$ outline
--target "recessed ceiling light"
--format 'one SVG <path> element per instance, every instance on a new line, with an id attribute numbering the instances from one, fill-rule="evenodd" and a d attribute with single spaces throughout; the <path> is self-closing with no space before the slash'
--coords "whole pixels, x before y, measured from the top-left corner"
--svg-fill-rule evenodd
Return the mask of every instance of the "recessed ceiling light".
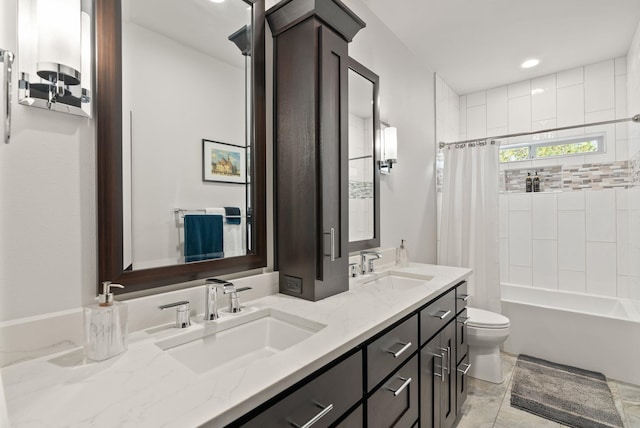
<path id="1" fill-rule="evenodd" d="M 536 88 L 532 90 L 531 89 L 531 94 L 534 95 L 541 94 L 545 92 L 546 91 L 542 88 Z"/>
<path id="2" fill-rule="evenodd" d="M 522 69 L 523 68 L 531 68 L 537 66 L 540 62 L 540 60 L 536 59 L 530 59 L 525 61 L 521 64 Z"/>
<path id="3" fill-rule="evenodd" d="M 211 2 L 216 3 L 222 3 L 225 1 L 223 0 L 210 0 Z"/>

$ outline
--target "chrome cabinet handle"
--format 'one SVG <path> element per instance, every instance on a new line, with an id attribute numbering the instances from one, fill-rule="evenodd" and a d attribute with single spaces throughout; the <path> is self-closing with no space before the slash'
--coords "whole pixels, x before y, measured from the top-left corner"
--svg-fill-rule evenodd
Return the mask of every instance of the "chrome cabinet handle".
<path id="1" fill-rule="evenodd" d="M 391 354 L 396 358 L 397 358 L 408 349 L 412 346 L 412 342 L 403 343 L 405 342 L 396 342 L 403 347 L 395 353 L 391 350 L 387 349 L 386 352 Z"/>
<path id="2" fill-rule="evenodd" d="M 4 62 L 4 72 L 3 74 L 6 94 L 5 95 L 6 102 L 5 107 L 5 121 L 4 140 L 6 144 L 10 144 L 11 134 L 11 123 L 12 111 L 11 107 L 12 91 L 12 66 L 14 59 L 14 54 L 10 51 L 0 49 L 0 62 Z"/>
<path id="3" fill-rule="evenodd" d="M 457 317 L 457 322 L 464 325 L 467 325 L 470 319 L 470 317 L 460 316 Z"/>
<path id="4" fill-rule="evenodd" d="M 399 388 L 395 389 L 387 387 L 386 388 L 386 389 L 392 392 L 393 392 L 394 396 L 397 396 L 411 383 L 412 379 L 410 378 L 404 378 L 399 376 L 398 378 L 403 381 L 404 381 L 402 385 Z"/>
<path id="5" fill-rule="evenodd" d="M 324 406 L 316 402 L 313 403 L 322 410 L 306 423 L 302 425 L 300 425 L 290 420 L 288 421 L 292 427 L 299 428 L 308 428 L 317 422 L 326 415 L 333 409 L 333 404 L 329 404 L 328 406 Z"/>
<path id="6" fill-rule="evenodd" d="M 457 298 L 458 300 L 467 301 L 470 296 L 467 294 L 459 294 Z"/>
<path id="7" fill-rule="evenodd" d="M 436 373 L 434 369 L 434 376 L 440 377 L 441 378 L 441 382 L 445 382 L 444 367 L 444 353 L 439 353 L 441 354 L 433 354 L 434 357 L 437 357 L 441 358 L 441 362 L 440 373 Z"/>
<path id="8" fill-rule="evenodd" d="M 444 319 L 451 314 L 451 310 L 440 310 L 430 316 L 434 317 Z"/>
<path id="9" fill-rule="evenodd" d="M 458 372 L 462 373 L 462 375 L 467 375 L 468 372 L 471 367 L 471 364 L 468 364 L 462 363 L 462 365 L 467 366 L 464 369 L 458 368 Z"/>
<path id="10" fill-rule="evenodd" d="M 446 368 L 447 374 L 450 374 L 451 354 L 451 350 L 449 346 L 445 347 L 447 348 L 440 348 L 440 351 L 444 353 L 445 352 L 446 352 L 447 356 L 446 360 L 447 364 Z M 444 365 L 445 359 L 443 354 L 442 358 L 443 362 L 442 366 L 443 368 L 442 372 L 444 373 Z"/>
<path id="11" fill-rule="evenodd" d="M 332 228 L 330 230 L 330 240 L 331 250 L 330 255 L 332 263 L 334 260 L 335 262 L 335 230 L 336 229 Z"/>

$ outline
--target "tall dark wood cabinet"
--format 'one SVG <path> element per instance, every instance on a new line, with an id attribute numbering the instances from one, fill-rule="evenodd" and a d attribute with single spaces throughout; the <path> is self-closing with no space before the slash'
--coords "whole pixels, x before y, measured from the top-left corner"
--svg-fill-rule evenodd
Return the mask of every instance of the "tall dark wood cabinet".
<path id="1" fill-rule="evenodd" d="M 348 66 L 348 42 L 366 24 L 338 0 L 284 0 L 266 12 L 274 39 L 274 76 L 275 178 L 277 265 L 280 275 L 280 292 L 314 301 L 348 290 Z"/>

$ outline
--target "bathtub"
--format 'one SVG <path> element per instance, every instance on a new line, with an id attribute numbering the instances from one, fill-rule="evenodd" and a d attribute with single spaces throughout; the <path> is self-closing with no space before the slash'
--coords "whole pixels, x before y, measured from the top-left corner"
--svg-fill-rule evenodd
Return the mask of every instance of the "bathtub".
<path id="1" fill-rule="evenodd" d="M 509 318 L 511 323 L 511 334 L 504 344 L 504 351 L 515 354 L 526 354 L 555 362 L 574 366 L 603 373 L 610 378 L 634 384 L 640 386 L 640 301 L 582 294 L 507 284 L 501 284 L 503 314 Z"/>

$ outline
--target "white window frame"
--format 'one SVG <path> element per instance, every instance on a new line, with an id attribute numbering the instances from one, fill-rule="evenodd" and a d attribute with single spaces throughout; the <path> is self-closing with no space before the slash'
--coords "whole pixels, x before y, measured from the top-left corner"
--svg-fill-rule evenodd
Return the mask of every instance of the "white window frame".
<path id="1" fill-rule="evenodd" d="M 507 150 L 529 147 L 529 158 L 510 161 L 500 161 L 500 163 L 507 163 L 549 159 L 577 156 L 584 156 L 596 154 L 601 154 L 606 152 L 606 133 L 598 133 L 596 134 L 591 134 L 578 136 L 574 136 L 536 141 L 532 141 L 521 143 L 505 145 L 501 145 L 500 152 Z M 598 144 L 598 151 L 586 152 L 558 155 L 553 156 L 537 157 L 536 154 L 536 148 L 542 147 L 566 145 L 575 143 L 579 143 L 597 140 Z"/>

